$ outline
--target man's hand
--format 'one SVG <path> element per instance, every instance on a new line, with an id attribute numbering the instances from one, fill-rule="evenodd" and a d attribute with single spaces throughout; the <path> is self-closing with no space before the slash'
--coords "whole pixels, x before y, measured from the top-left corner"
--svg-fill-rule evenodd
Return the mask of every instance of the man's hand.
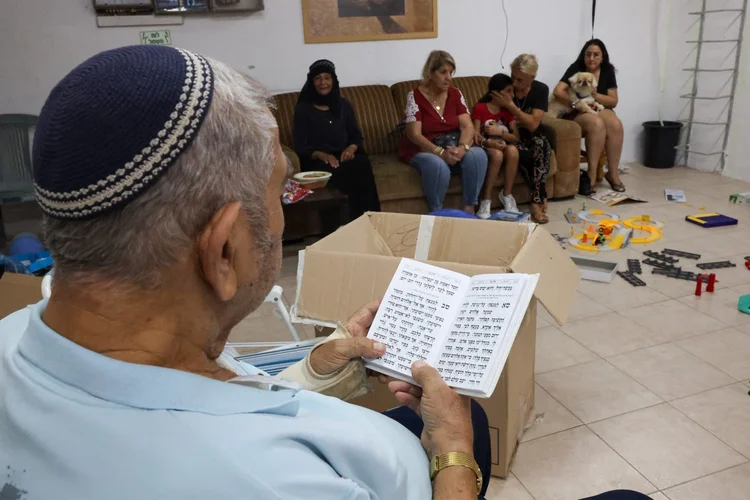
<path id="1" fill-rule="evenodd" d="M 342 163 L 350 160 L 353 159 L 356 152 L 358 148 L 356 145 L 351 145 L 348 147 L 342 152 L 340 160 Z"/>
<path id="2" fill-rule="evenodd" d="M 412 375 L 415 381 L 420 384 L 421 388 L 402 381 L 393 381 L 389 383 L 389 388 L 394 394 L 398 402 L 409 407 L 421 416 L 424 423 L 424 427 L 421 439 L 423 446 L 430 457 L 454 451 L 463 452 L 473 456 L 473 431 L 471 419 L 470 398 L 458 394 L 446 384 L 436 369 L 421 361 L 417 361 L 412 366 Z"/>
<path id="3" fill-rule="evenodd" d="M 315 373 L 322 375 L 328 375 L 342 368 L 353 359 L 366 358 L 377 358 L 382 356 L 386 349 L 385 345 L 366 338 L 368 330 L 372 323 L 379 307 L 381 301 L 375 301 L 368 304 L 354 314 L 344 326 L 353 338 L 333 340 L 320 345 L 311 352 L 310 364 Z"/>

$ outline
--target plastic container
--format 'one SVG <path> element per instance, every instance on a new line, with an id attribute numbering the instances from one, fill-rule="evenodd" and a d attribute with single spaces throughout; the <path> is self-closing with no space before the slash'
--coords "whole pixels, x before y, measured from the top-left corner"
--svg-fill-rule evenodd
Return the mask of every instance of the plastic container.
<path id="1" fill-rule="evenodd" d="M 652 168 L 673 168 L 676 158 L 676 148 L 679 144 L 680 134 L 683 124 L 678 122 L 670 121 L 650 121 L 642 123 L 645 130 L 644 153 L 644 166 Z"/>

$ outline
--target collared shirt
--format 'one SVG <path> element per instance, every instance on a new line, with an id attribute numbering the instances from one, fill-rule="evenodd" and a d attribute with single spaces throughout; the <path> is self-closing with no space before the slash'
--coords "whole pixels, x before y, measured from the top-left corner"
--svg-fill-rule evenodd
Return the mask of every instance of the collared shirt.
<path id="1" fill-rule="evenodd" d="M 418 439 L 398 423 L 378 413 L 319 394 L 273 386 L 270 390 L 222 382 L 182 371 L 118 361 L 86 349 L 57 334 L 42 322 L 45 301 L 0 320 L 0 472 L 0 490 L 18 492 L 20 500 L 213 499 L 376 499 L 391 500 L 432 498 L 427 459 Z M 258 373 L 249 366 L 246 373 Z"/>

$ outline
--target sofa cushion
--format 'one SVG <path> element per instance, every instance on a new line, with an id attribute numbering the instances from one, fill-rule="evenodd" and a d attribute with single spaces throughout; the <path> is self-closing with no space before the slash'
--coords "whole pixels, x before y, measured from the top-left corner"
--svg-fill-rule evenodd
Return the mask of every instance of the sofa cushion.
<path id="1" fill-rule="evenodd" d="M 293 126 L 294 110 L 299 96 L 299 92 L 291 92 L 289 93 L 278 94 L 274 96 L 275 103 L 275 107 L 272 111 L 278 123 L 280 139 L 281 144 L 288 146 L 293 149 L 293 136 L 292 132 Z"/>

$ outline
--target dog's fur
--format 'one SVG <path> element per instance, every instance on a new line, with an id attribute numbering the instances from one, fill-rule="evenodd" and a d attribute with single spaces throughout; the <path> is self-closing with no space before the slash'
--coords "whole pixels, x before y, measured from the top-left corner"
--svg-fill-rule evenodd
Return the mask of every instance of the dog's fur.
<path id="1" fill-rule="evenodd" d="M 592 95 L 597 87 L 598 83 L 595 76 L 591 73 L 585 72 L 580 72 L 573 75 L 569 80 L 568 94 L 572 102 L 578 101 L 576 106 L 576 110 L 583 113 L 592 113 L 596 114 L 605 108 L 601 104 L 597 103 Z M 550 100 L 549 107 L 547 114 L 555 118 L 559 118 L 573 111 L 572 107 L 557 100 L 553 95 Z"/>

